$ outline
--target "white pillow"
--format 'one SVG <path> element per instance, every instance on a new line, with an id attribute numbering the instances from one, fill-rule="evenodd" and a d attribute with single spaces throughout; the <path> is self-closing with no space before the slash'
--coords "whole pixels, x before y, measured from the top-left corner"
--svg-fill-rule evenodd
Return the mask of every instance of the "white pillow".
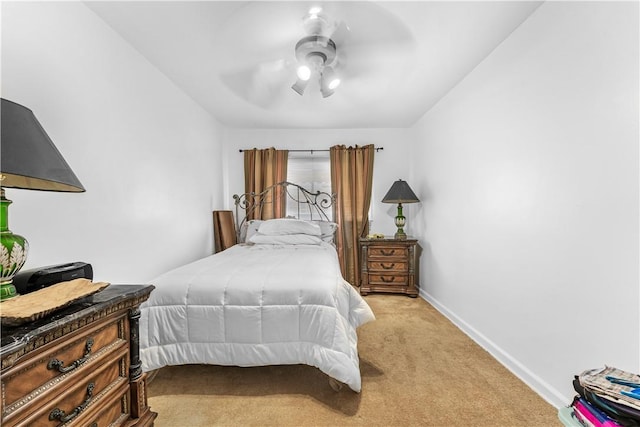
<path id="1" fill-rule="evenodd" d="M 321 239 L 326 242 L 331 243 L 334 241 L 335 232 L 337 229 L 337 223 L 328 221 L 315 220 L 311 222 L 319 225 L 321 232 Z"/>
<path id="2" fill-rule="evenodd" d="M 246 233 L 245 237 L 243 241 L 246 242 L 250 240 L 252 236 L 253 236 L 257 233 L 260 226 L 264 221 L 262 220 L 257 220 L 253 219 L 255 220 L 249 220 L 249 221 L 245 223 L 247 224 Z"/>
<path id="3" fill-rule="evenodd" d="M 301 245 L 305 244 L 310 245 L 318 245 L 323 241 L 318 236 L 314 236 L 307 234 L 295 234 L 273 235 L 265 235 L 260 233 L 256 233 L 250 238 L 250 242 L 257 244 L 276 244 L 297 245 Z"/>
<path id="4" fill-rule="evenodd" d="M 287 218 L 281 218 L 279 219 L 266 220 L 260 225 L 258 231 L 260 234 L 267 235 L 278 235 L 301 234 L 305 234 L 313 236 L 321 236 L 321 230 L 319 225 L 307 221 Z"/>

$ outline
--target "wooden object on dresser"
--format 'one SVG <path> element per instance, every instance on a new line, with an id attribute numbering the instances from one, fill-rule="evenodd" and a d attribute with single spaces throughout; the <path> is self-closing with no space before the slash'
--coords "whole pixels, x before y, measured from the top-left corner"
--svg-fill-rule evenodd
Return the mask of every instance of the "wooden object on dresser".
<path id="1" fill-rule="evenodd" d="M 416 277 L 418 269 L 417 256 L 417 240 L 412 238 L 400 239 L 387 237 L 383 238 L 360 238 L 361 258 L 361 280 L 360 293 L 365 296 L 370 292 L 398 293 L 408 295 L 412 297 L 417 297 L 418 293 Z"/>
<path id="2" fill-rule="evenodd" d="M 157 415 L 147 405 L 146 374 L 142 372 L 139 354 L 139 305 L 147 299 L 154 287 L 150 285 L 111 285 L 100 292 L 76 302 L 39 320 L 14 327 L 2 327 L 1 354 L 1 426 L 58 426 L 65 425 L 101 427 L 106 426 L 152 426 Z"/>

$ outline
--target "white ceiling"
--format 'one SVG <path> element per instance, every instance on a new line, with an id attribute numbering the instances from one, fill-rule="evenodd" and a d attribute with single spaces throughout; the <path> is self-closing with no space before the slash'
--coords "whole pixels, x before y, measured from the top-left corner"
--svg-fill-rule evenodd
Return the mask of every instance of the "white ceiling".
<path id="1" fill-rule="evenodd" d="M 85 4 L 179 87 L 224 125 L 243 128 L 368 128 L 409 127 L 461 80 L 533 12 L 542 2 L 512 1 L 457 1 L 319 2 L 332 21 L 345 23 L 335 35 L 342 83 L 332 96 L 323 99 L 317 87 L 309 86 L 303 97 L 290 89 L 296 78 L 294 46 L 305 33 L 302 22 L 310 7 L 319 3 L 290 1 L 273 2 L 215 1 L 90 1 Z"/>

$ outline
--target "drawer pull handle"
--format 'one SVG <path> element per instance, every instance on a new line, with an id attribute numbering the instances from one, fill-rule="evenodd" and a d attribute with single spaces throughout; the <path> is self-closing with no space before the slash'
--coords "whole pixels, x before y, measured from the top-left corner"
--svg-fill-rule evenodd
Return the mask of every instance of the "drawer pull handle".
<path id="1" fill-rule="evenodd" d="M 381 249 L 381 251 L 382 255 L 387 256 L 393 255 L 395 253 L 395 249 L 392 249 L 388 252 L 387 252 L 383 249 Z"/>
<path id="2" fill-rule="evenodd" d="M 392 263 L 389 265 L 388 266 L 383 263 L 380 264 L 382 268 L 388 270 L 393 269 L 393 268 L 395 265 L 395 263 Z"/>
<path id="3" fill-rule="evenodd" d="M 85 400 L 70 413 L 67 415 L 65 411 L 58 408 L 52 410 L 49 415 L 49 420 L 52 421 L 57 420 L 64 424 L 72 420 L 76 417 L 87 407 L 91 400 L 93 396 L 93 391 L 95 387 L 95 383 L 89 383 L 87 387 L 86 397 Z"/>
<path id="4" fill-rule="evenodd" d="M 390 283 L 394 282 L 395 278 L 396 277 L 391 277 L 387 279 L 385 276 L 381 276 L 381 280 L 386 283 Z"/>
<path id="5" fill-rule="evenodd" d="M 64 366 L 64 362 L 57 359 L 53 359 L 48 362 L 47 367 L 50 370 L 56 370 L 61 373 L 66 373 L 71 371 L 77 368 L 81 365 L 86 362 L 91 354 L 92 349 L 94 342 L 93 338 L 88 338 L 85 347 L 85 351 L 83 356 L 72 363 L 67 367 Z"/>

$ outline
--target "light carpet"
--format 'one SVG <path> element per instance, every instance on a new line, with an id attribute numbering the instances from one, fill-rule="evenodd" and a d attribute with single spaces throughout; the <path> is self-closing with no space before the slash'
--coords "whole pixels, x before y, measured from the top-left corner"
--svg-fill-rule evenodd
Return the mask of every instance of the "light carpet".
<path id="1" fill-rule="evenodd" d="M 149 386 L 149 405 L 158 415 L 155 426 L 187 427 L 210 426 L 415 426 L 454 427 L 458 426 L 541 427 L 561 426 L 556 409 L 547 403 L 424 300 L 405 296 L 376 294 L 365 297 L 378 319 L 358 329 L 362 390 L 358 395 L 345 386 L 337 393 L 329 385 L 328 377 L 316 368 L 301 365 L 246 368 L 197 365 L 161 368 Z"/>

